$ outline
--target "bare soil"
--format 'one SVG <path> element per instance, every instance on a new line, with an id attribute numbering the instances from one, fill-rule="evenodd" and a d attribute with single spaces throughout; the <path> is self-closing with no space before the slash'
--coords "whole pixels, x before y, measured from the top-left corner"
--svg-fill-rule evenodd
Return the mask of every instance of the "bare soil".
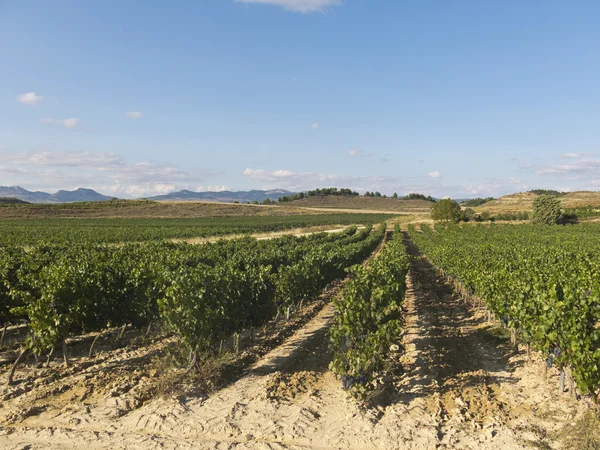
<path id="1" fill-rule="evenodd" d="M 42 376 L 33 369 L 19 371 L 19 384 L 9 390 L 3 387 L 0 411 L 0 448 L 103 449 L 151 449 L 155 448 L 226 449 L 491 449 L 569 448 L 559 440 L 561 429 L 580 418 L 588 408 L 584 401 L 575 401 L 567 394 L 558 395 L 558 376 L 552 370 L 545 376 L 541 357 L 512 349 L 504 333 L 480 311 L 470 309 L 409 242 L 412 259 L 406 303 L 405 328 L 391 352 L 389 386 L 377 394 L 368 405 L 359 404 L 342 389 L 341 383 L 327 368 L 332 358 L 326 334 L 336 311 L 326 299 L 294 329 L 288 329 L 287 337 L 258 353 L 252 361 L 236 366 L 227 382 L 211 396 L 195 391 L 191 385 L 188 393 L 136 399 L 135 392 L 161 375 L 142 365 L 159 341 L 99 353 L 85 369 L 53 369 L 59 374 Z M 337 296 L 340 285 L 331 292 Z"/>

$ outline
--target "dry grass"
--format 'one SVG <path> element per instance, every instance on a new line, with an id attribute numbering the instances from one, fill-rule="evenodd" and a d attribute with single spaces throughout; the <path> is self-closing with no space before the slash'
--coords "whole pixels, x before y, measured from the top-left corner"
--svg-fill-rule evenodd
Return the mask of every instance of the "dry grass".
<path id="1" fill-rule="evenodd" d="M 315 226 L 311 227 L 295 228 L 287 230 L 278 231 L 263 233 L 256 233 L 250 235 L 259 240 L 271 239 L 287 235 L 300 236 L 323 232 L 340 232 L 347 228 L 347 225 L 325 225 L 321 226 Z M 203 244 L 209 242 L 216 242 L 220 240 L 230 240 L 249 236 L 246 234 L 230 234 L 222 236 L 205 238 L 173 239 L 170 241 L 175 242 L 186 242 L 190 244 Z"/>
<path id="2" fill-rule="evenodd" d="M 62 204 L 48 204 L 0 205 L 0 219 L 87 218 L 181 218 L 243 216 L 284 216 L 313 214 L 317 215 L 335 213 L 389 213 L 428 214 L 431 203 L 423 201 L 402 201 L 390 199 L 343 197 L 325 197 L 297 201 L 281 205 L 251 205 L 227 203 L 188 201 L 166 201 L 122 200 L 111 202 L 89 202 Z"/>
<path id="3" fill-rule="evenodd" d="M 423 200 L 399 200 L 388 198 L 354 197 L 334 196 L 329 196 L 325 197 L 312 197 L 305 199 L 293 201 L 287 205 L 300 208 L 316 208 L 325 210 L 332 209 L 341 212 L 340 210 L 348 210 L 366 212 L 373 212 L 380 213 L 385 212 L 410 213 L 429 213 L 430 209 L 431 203 Z"/>
<path id="4" fill-rule="evenodd" d="M 564 444 L 565 448 L 581 450 L 596 450 L 600 449 L 600 417 L 597 411 L 589 410 L 580 418 L 560 431 L 559 437 Z"/>
<path id="5" fill-rule="evenodd" d="M 492 214 L 505 213 L 513 213 L 533 210 L 533 202 L 538 195 L 528 192 L 523 193 L 518 193 L 504 196 L 478 207 L 473 208 L 480 213 L 486 211 Z M 568 193 L 558 198 L 563 208 L 572 208 L 584 206 L 600 206 L 600 192 L 582 191 Z"/>

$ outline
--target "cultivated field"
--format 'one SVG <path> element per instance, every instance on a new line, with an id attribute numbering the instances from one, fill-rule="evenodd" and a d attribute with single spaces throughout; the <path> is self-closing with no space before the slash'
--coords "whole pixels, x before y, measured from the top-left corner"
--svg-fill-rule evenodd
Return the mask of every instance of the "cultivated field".
<path id="1" fill-rule="evenodd" d="M 600 385 L 600 320 L 597 254 L 599 226 L 591 224 L 549 228 L 527 225 L 399 229 L 410 217 L 372 214 L 312 214 L 273 216 L 254 215 L 198 218 L 6 220 L 0 224 L 6 233 L 0 248 L 0 385 L 0 448 L 106 449 L 191 448 L 456 449 L 599 448 L 600 430 L 594 407 Z M 276 231 L 271 239 L 236 238 L 195 246 L 181 241 L 201 232 L 213 236 L 233 236 L 241 231 L 249 235 Z M 294 236 L 299 227 L 323 229 L 341 226 L 338 231 Z M 78 214 L 88 206 L 75 205 Z M 254 210 L 278 210 L 253 206 Z"/>

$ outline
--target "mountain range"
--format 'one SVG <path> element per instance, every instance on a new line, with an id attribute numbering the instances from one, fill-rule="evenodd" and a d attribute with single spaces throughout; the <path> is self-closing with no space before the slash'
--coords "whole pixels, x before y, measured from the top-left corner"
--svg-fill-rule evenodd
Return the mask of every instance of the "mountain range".
<path id="1" fill-rule="evenodd" d="M 102 201 L 111 200 L 113 197 L 102 195 L 91 189 L 80 188 L 73 191 L 61 190 L 53 194 L 39 191 L 30 191 L 18 186 L 0 186 L 0 197 L 7 197 L 14 198 L 31 203 L 40 203 L 44 204 L 77 202 L 88 201 Z"/>
<path id="2" fill-rule="evenodd" d="M 31 203 L 45 204 L 79 202 L 91 202 L 111 200 L 113 197 L 103 195 L 91 189 L 80 188 L 76 190 L 72 191 L 61 190 L 53 194 L 39 191 L 29 191 L 19 186 L 0 186 L 0 198 L 11 198 L 20 200 Z M 257 201 L 262 202 L 266 199 L 276 200 L 281 197 L 292 194 L 293 193 L 286 190 L 257 190 L 245 191 L 195 192 L 187 190 L 184 190 L 163 195 L 148 197 L 148 200 L 194 200 L 207 201 L 230 202 L 237 201 L 241 203 Z"/>
<path id="3" fill-rule="evenodd" d="M 275 190 L 227 191 L 219 191 L 195 192 L 187 190 L 183 190 L 164 195 L 148 197 L 148 200 L 198 200 L 205 201 L 228 202 L 237 201 L 241 203 L 257 201 L 261 202 L 267 199 L 276 200 L 283 196 L 292 195 L 291 191 L 277 189 Z"/>

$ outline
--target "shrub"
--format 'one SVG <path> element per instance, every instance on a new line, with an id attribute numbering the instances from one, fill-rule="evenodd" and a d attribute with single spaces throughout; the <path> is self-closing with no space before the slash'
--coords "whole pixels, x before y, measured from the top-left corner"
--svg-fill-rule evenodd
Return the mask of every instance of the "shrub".
<path id="1" fill-rule="evenodd" d="M 551 195 L 544 194 L 534 199 L 532 220 L 534 223 L 547 224 L 547 225 L 556 224 L 561 220 L 562 216 L 560 201 Z"/>

